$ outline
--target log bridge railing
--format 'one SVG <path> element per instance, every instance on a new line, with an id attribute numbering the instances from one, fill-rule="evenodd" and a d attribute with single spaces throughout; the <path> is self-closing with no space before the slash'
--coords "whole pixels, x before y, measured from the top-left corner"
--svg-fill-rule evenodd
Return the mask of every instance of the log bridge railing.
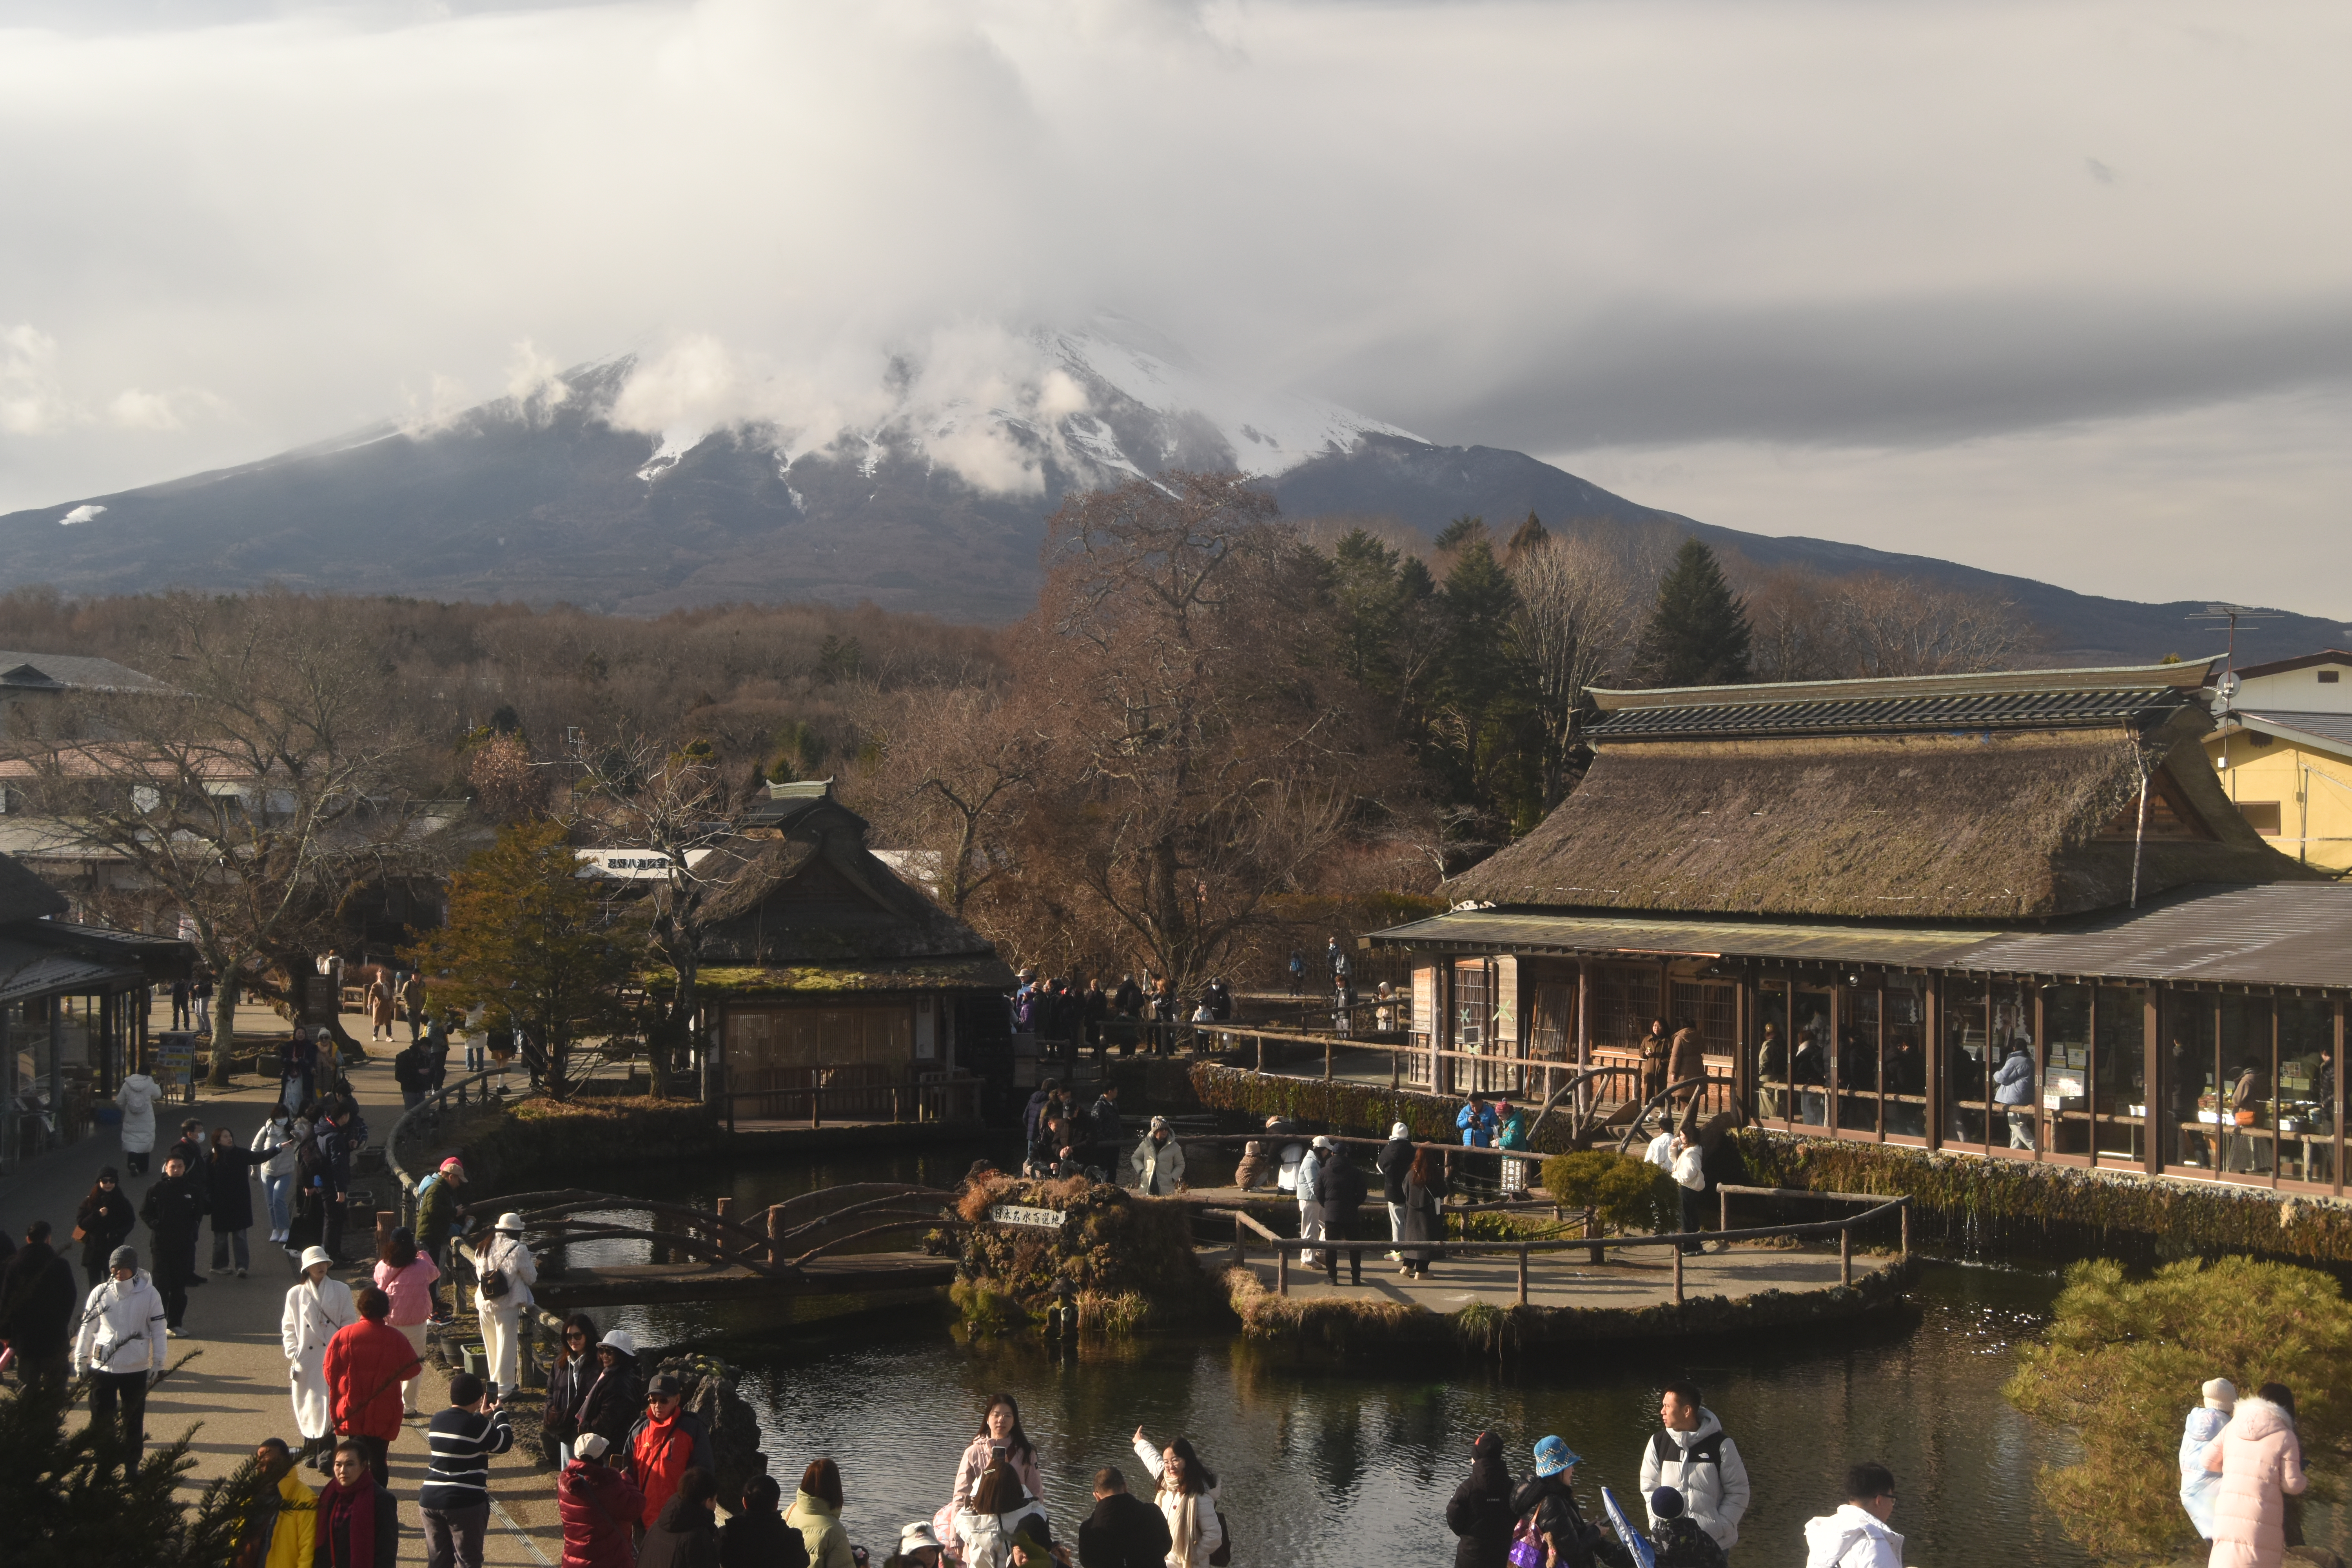
<path id="1" fill-rule="evenodd" d="M 753 1212 L 756 1225 L 734 1219 L 730 1198 L 719 1197 L 714 1212 L 622 1194 L 568 1188 L 506 1195 L 460 1207 L 460 1213 L 482 1221 L 509 1211 L 519 1214 L 532 1242 L 541 1246 L 602 1239 L 640 1239 L 719 1270 L 736 1269 L 779 1279 L 792 1279 L 813 1261 L 887 1236 L 915 1230 L 963 1227 L 967 1223 L 953 1212 L 954 1193 L 916 1185 L 874 1183 L 824 1189 Z M 637 1226 L 597 1216 L 614 1211 L 634 1211 L 652 1215 L 653 1226 Z"/>
<path id="2" fill-rule="evenodd" d="M 1444 1239 L 1410 1245 L 1442 1249 L 1449 1258 L 1474 1255 L 1517 1257 L 1517 1304 L 1528 1306 L 1531 1262 L 1580 1250 L 1591 1265 L 1601 1262 L 1604 1249 L 1665 1246 L 1672 1248 L 1672 1300 L 1676 1307 L 1685 1304 L 1684 1247 L 1696 1240 L 1722 1242 L 1815 1237 L 1833 1234 L 1838 1237 L 1841 1287 L 1852 1286 L 1853 1230 L 1895 1211 L 1900 1217 L 1900 1257 L 1909 1258 L 1909 1197 L 1739 1186 L 1720 1186 L 1722 1215 L 1727 1219 L 1730 1194 L 1869 1203 L 1874 1207 L 1834 1220 L 1706 1232 L 1530 1240 Z M 1241 1266 L 1252 1250 L 1271 1251 L 1276 1259 L 1276 1295 L 1288 1296 L 1291 1258 L 1304 1252 L 1398 1249 L 1398 1243 L 1328 1238 L 1318 1241 L 1280 1237 L 1244 1211 L 1209 1208 L 1202 1211 L 1205 1216 L 1234 1221 L 1233 1265 Z"/>

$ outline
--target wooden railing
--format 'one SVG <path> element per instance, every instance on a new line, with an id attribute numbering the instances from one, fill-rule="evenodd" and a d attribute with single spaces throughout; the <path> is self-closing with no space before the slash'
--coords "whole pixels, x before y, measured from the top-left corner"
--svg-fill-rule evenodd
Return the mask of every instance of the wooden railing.
<path id="1" fill-rule="evenodd" d="M 825 1121 L 977 1122 L 982 1082 L 976 1078 L 943 1078 L 933 1081 L 825 1084 L 722 1090 L 723 1115 L 730 1132 L 735 1131 L 739 1121 L 793 1121 L 818 1128 Z"/>
<path id="2" fill-rule="evenodd" d="M 1512 1242 L 1485 1239 L 1440 1239 L 1402 1245 L 1442 1249 L 1449 1258 L 1475 1255 L 1517 1257 L 1517 1302 L 1528 1306 L 1531 1263 L 1537 1259 L 1578 1251 L 1597 1263 L 1603 1249 L 1664 1246 L 1672 1247 L 1672 1299 L 1676 1307 L 1685 1304 L 1684 1247 L 1695 1239 L 1721 1242 L 1838 1236 L 1841 1284 L 1849 1288 L 1853 1282 L 1853 1236 L 1855 1229 L 1895 1210 L 1900 1216 L 1899 1256 L 1909 1257 L 1909 1197 L 1734 1186 L 1718 1191 L 1784 1197 L 1866 1202 L 1874 1206 L 1837 1220 L 1706 1232 L 1677 1232 L 1642 1236 L 1594 1237 Z M 1399 1244 L 1387 1241 L 1356 1242 L 1339 1238 L 1315 1240 L 1280 1237 L 1244 1211 L 1207 1208 L 1205 1215 L 1234 1220 L 1233 1264 L 1240 1267 L 1251 1250 L 1271 1251 L 1276 1258 L 1276 1295 L 1287 1296 L 1291 1257 L 1304 1252 L 1393 1250 Z M 1728 1214 L 1728 1196 L 1723 1200 L 1723 1213 Z"/>

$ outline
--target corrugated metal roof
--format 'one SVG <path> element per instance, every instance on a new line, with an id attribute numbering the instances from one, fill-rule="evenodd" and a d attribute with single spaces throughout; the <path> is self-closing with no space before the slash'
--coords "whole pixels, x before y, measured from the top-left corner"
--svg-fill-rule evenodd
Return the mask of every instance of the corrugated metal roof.
<path id="1" fill-rule="evenodd" d="M 1373 933 L 1369 940 L 1380 945 L 1431 950 L 1779 959 L 1940 969 L 1994 974 L 2044 974 L 2352 991 L 2352 884 L 2284 882 L 2191 888 L 2140 908 L 2075 920 L 2048 930 L 1928 928 L 1874 922 L 1723 921 L 1465 909 Z"/>
<path id="2" fill-rule="evenodd" d="M 2258 713 L 2240 711 L 2235 718 L 2245 726 L 2293 742 L 2301 741 L 2316 743 L 2321 748 L 2352 755 L 2352 713 L 2273 710 Z"/>
<path id="3" fill-rule="evenodd" d="M 121 986 L 145 984 L 146 976 L 140 967 L 98 963 L 59 950 L 0 939 L 0 1004 L 41 996 L 109 991 Z"/>
<path id="4" fill-rule="evenodd" d="M 102 658 L 16 651 L 0 651 L 0 687 L 163 693 L 170 689 L 165 684 L 143 673 Z"/>
<path id="5" fill-rule="evenodd" d="M 1902 732 L 1947 733 L 1998 730 L 2095 728 L 2149 723 L 2192 703 L 2194 692 L 2169 687 L 2056 692 L 2007 692 L 1623 709 L 1607 714 L 1586 730 L 1588 740 L 1597 746 L 1627 740 L 1713 739 Z"/>
<path id="6" fill-rule="evenodd" d="M 2116 912 L 2059 931 L 2017 935 L 1991 943 L 1970 955 L 1968 968 L 2003 973 L 2110 976 L 2117 978 L 2352 990 L 2352 886 L 2332 883 L 2277 883 L 2243 887 L 2191 889 L 2138 910 Z"/>
<path id="7" fill-rule="evenodd" d="M 1918 968 L 1956 966 L 1972 951 L 2007 933 L 2000 930 L 1925 929 L 1893 924 L 1781 921 L 1727 921 L 1462 910 L 1374 933 L 1370 940 L 1382 945 L 1539 952 L 1771 958 L 1880 964 Z"/>
<path id="8" fill-rule="evenodd" d="M 1601 710 L 1912 698 L 1938 696 L 2095 691 L 2166 688 L 2195 689 L 2203 685 L 2215 658 L 2150 665 L 2037 669 L 1632 689 L 1590 687 L 1585 689 Z"/>

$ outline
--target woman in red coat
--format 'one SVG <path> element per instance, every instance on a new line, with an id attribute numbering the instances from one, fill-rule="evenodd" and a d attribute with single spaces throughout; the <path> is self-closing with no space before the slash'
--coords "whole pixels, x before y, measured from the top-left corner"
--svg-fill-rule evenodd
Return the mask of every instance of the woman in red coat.
<path id="1" fill-rule="evenodd" d="M 385 1321 L 391 1307 L 387 1295 L 372 1285 L 358 1290 L 354 1300 L 362 1320 L 337 1331 L 328 1343 L 323 1372 L 335 1433 L 361 1441 L 366 1447 L 376 1484 L 388 1485 L 388 1444 L 401 1432 L 404 1410 L 401 1384 L 422 1370 L 418 1355 L 405 1336 Z"/>

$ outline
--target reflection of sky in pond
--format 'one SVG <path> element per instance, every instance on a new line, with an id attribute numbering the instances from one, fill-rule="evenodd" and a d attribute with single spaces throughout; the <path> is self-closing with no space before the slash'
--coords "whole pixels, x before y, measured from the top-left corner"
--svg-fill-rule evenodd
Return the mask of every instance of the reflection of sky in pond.
<path id="1" fill-rule="evenodd" d="M 1515 1475 L 1528 1474 L 1533 1440 L 1556 1431 L 1586 1458 L 1578 1487 L 1591 1511 L 1603 1484 L 1631 1507 L 1661 1382 L 1691 1375 L 1742 1447 L 1756 1489 L 1739 1557 L 1762 1563 L 1801 1562 L 1803 1521 L 1832 1507 L 1846 1464 L 1875 1457 L 1896 1472 L 1908 1563 L 1953 1565 L 2001 1560 L 2085 1563 L 2033 1494 L 2036 1469 L 2074 1457 L 2064 1438 L 2025 1420 L 2000 1395 L 2020 1343 L 2039 1331 L 2058 1283 L 2049 1273 L 1937 1263 L 1924 1270 L 1915 1310 L 1856 1329 L 1709 1344 L 1685 1356 L 1668 1348 L 1554 1349 L 1502 1374 L 1420 1349 L 1347 1364 L 1217 1339 L 1155 1338 L 1063 1361 L 1037 1348 L 973 1348 L 956 1340 L 937 1304 L 837 1301 L 801 1309 L 628 1308 L 595 1315 L 654 1345 L 693 1342 L 742 1367 L 745 1393 L 761 1415 L 773 1469 L 788 1487 L 809 1458 L 831 1454 L 843 1468 L 852 1539 L 886 1555 L 900 1525 L 940 1508 L 988 1392 L 1014 1393 L 1044 1462 L 1048 1506 L 1058 1532 L 1084 1515 L 1093 1469 L 1113 1462 L 1143 1485 L 1129 1440 L 1139 1424 L 1157 1440 L 1189 1434 L 1220 1478 L 1240 1562 L 1273 1564 L 1441 1563 L 1452 1559 L 1442 1513 L 1479 1429 L 1503 1432 Z M 854 1179 L 956 1180 L 974 1155 L 960 1150 L 840 1163 L 812 1172 L 708 1172 L 630 1184 L 645 1195 L 701 1203 L 727 1191 L 739 1213 L 815 1186 Z M 2312 1542 L 2347 1549 L 2339 1510 L 2314 1504 L 2306 1525 Z M 596 1243 L 573 1257 L 642 1259 L 643 1243 Z"/>

